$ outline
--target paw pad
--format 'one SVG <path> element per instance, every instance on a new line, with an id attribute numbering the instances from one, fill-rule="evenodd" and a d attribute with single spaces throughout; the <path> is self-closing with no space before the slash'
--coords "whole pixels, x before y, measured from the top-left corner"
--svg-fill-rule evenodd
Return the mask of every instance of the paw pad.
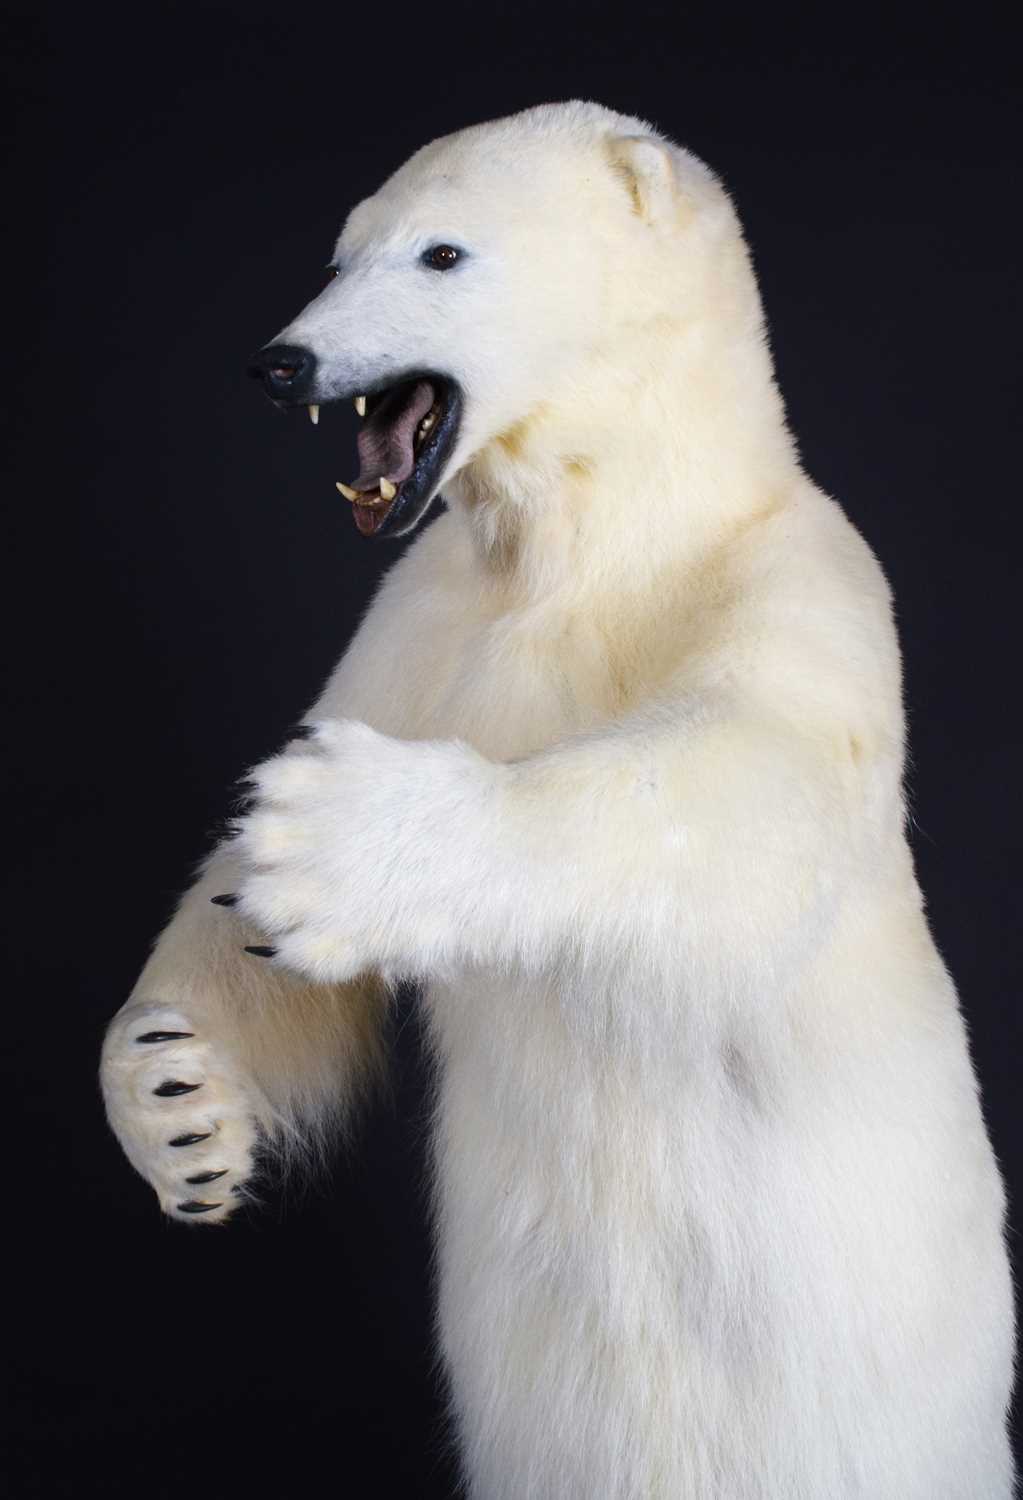
<path id="1" fill-rule="evenodd" d="M 256 1109 L 251 1088 L 230 1057 L 223 1054 L 184 1013 L 151 1004 L 131 1004 L 113 1019 L 104 1045 L 101 1077 L 108 1117 L 130 1161 L 155 1189 L 163 1211 L 175 1219 L 208 1216 L 210 1222 L 224 1220 L 238 1203 L 238 1190 L 252 1176 L 257 1142 Z M 222 1189 L 221 1198 L 205 1200 L 187 1191 L 217 1182 Z"/>

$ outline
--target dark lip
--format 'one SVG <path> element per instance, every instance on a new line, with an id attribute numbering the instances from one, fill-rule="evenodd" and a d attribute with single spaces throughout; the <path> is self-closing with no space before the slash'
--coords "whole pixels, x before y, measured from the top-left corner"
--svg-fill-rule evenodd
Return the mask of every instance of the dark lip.
<path id="1" fill-rule="evenodd" d="M 462 389 L 455 379 L 438 371 L 416 367 L 391 374 L 375 382 L 347 388 L 320 400 L 320 405 L 350 402 L 359 394 L 366 396 L 368 410 L 388 391 L 399 385 L 422 380 L 429 380 L 442 395 L 442 413 L 440 419 L 416 453 L 412 473 L 398 486 L 398 492 L 375 531 L 370 534 L 371 540 L 396 538 L 413 530 L 423 517 L 437 493 L 441 473 L 454 447 L 460 426 L 463 403 Z M 274 402 L 288 409 L 304 409 L 309 403 L 308 393 L 302 402 Z"/>

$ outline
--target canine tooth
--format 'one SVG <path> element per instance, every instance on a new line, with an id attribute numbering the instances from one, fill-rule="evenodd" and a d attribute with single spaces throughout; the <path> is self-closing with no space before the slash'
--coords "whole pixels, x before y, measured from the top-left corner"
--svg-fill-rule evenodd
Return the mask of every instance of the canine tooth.
<path id="1" fill-rule="evenodd" d="M 336 482 L 336 488 L 346 499 L 353 503 L 359 501 L 360 495 L 358 491 L 340 482 Z"/>
<path id="2" fill-rule="evenodd" d="M 360 417 L 366 416 L 367 402 L 366 395 L 357 395 L 354 399 L 355 410 Z"/>
<path id="3" fill-rule="evenodd" d="M 308 404 L 308 411 L 310 419 L 313 425 L 317 425 L 319 418 L 319 411 L 320 409 L 318 404 Z"/>
<path id="4" fill-rule="evenodd" d="M 381 498 L 386 501 L 392 500 L 396 494 L 396 487 L 385 477 L 381 477 L 379 481 L 379 490 Z"/>

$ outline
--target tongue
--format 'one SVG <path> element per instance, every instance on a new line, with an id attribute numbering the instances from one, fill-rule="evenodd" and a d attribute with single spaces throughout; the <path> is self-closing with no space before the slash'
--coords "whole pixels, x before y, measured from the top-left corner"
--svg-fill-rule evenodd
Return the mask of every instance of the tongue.
<path id="1" fill-rule="evenodd" d="M 381 476 L 398 485 L 411 474 L 414 462 L 413 440 L 418 424 L 431 408 L 436 398 L 432 384 L 424 379 L 413 386 L 404 385 L 389 392 L 362 424 L 358 434 L 358 451 L 361 468 L 359 476 L 352 482 L 352 488 L 361 491 L 377 490 Z"/>

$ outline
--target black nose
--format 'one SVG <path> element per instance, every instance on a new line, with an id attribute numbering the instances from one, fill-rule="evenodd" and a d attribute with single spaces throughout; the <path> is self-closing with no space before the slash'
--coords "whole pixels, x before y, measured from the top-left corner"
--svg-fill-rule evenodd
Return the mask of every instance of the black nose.
<path id="1" fill-rule="evenodd" d="M 316 359 L 311 352 L 298 346 L 280 343 L 267 346 L 254 355 L 248 367 L 250 377 L 262 380 L 269 395 L 274 399 L 295 402 L 308 401 L 315 373 Z"/>

